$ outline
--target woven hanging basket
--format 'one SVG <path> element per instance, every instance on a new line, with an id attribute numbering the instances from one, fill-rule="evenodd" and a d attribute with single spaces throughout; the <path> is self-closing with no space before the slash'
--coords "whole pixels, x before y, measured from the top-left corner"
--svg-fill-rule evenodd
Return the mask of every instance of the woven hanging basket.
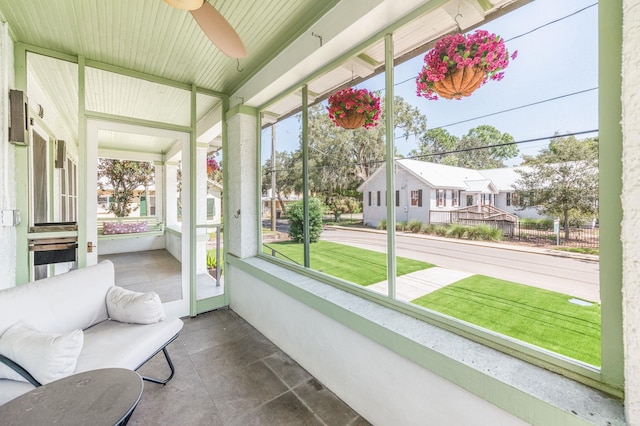
<path id="1" fill-rule="evenodd" d="M 337 122 L 339 126 L 345 129 L 356 129 L 361 127 L 365 124 L 366 118 L 365 114 L 359 113 L 355 110 L 346 110 L 344 117 L 335 117 L 335 121 Z"/>
<path id="2" fill-rule="evenodd" d="M 470 96 L 475 90 L 479 88 L 483 81 L 485 72 L 479 67 L 476 66 L 472 67 L 465 67 L 460 69 L 456 69 L 448 74 L 441 80 L 433 82 L 433 90 L 441 97 L 447 99 L 460 99 L 463 97 Z"/>

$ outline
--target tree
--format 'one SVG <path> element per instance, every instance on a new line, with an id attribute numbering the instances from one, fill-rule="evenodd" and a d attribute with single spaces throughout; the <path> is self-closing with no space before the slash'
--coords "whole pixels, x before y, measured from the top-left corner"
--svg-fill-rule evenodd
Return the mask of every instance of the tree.
<path id="1" fill-rule="evenodd" d="M 342 195 L 348 191 L 354 190 L 375 171 L 386 157 L 385 138 L 385 110 L 381 112 L 378 126 L 368 129 L 346 130 L 336 126 L 329 118 L 326 110 L 323 105 L 318 104 L 311 107 L 309 111 L 309 178 L 311 191 L 316 194 L 323 194 L 330 203 L 335 194 Z M 412 134 L 420 134 L 426 130 L 426 118 L 419 109 L 409 104 L 403 98 L 396 96 L 394 100 L 394 120 L 396 132 L 407 138 Z M 384 98 L 380 102 L 384 106 Z"/>
<path id="2" fill-rule="evenodd" d="M 302 165 L 301 154 L 298 150 L 294 153 L 290 153 L 286 151 L 276 152 L 275 166 L 273 169 L 271 163 L 271 158 L 267 159 L 262 168 L 262 193 L 266 194 L 271 187 L 271 173 L 276 172 L 276 196 L 279 202 L 281 211 L 284 211 L 284 205 L 283 196 L 302 192 Z"/>
<path id="3" fill-rule="evenodd" d="M 153 182 L 154 169 L 152 164 L 148 162 L 141 162 L 125 160 L 106 159 L 100 158 L 98 164 L 98 184 L 100 189 L 112 188 L 114 201 L 109 204 L 108 210 L 113 213 L 118 217 L 126 217 L 134 210 L 130 204 L 135 194 L 135 190 L 141 186 L 146 187 Z"/>
<path id="4" fill-rule="evenodd" d="M 503 133 L 491 125 L 481 125 L 472 129 L 465 135 L 459 138 L 441 128 L 428 130 L 420 139 L 420 146 L 416 149 L 411 151 L 410 156 L 423 156 L 422 160 L 449 165 L 476 169 L 505 167 L 504 160 L 517 156 L 518 152 L 517 146 L 513 144 L 500 146 L 500 145 L 513 142 L 514 138 L 508 133 Z"/>
<path id="5" fill-rule="evenodd" d="M 304 242 L 304 219 L 303 204 L 304 200 L 299 200 L 289 204 L 287 211 L 287 215 L 289 219 L 289 234 L 292 240 L 299 243 Z M 319 240 L 322 229 L 323 206 L 320 200 L 313 197 L 309 199 L 309 243 L 317 242 Z"/>
<path id="6" fill-rule="evenodd" d="M 572 221 L 579 220 L 597 215 L 598 186 L 598 138 L 579 140 L 572 136 L 552 139 L 548 147 L 544 149 L 536 156 L 524 156 L 523 164 L 528 167 L 518 171 L 520 177 L 514 185 L 518 198 L 519 209 L 530 207 L 536 208 L 539 213 L 552 217 L 560 217 L 565 235 L 565 239 L 569 239 L 569 226 Z"/>

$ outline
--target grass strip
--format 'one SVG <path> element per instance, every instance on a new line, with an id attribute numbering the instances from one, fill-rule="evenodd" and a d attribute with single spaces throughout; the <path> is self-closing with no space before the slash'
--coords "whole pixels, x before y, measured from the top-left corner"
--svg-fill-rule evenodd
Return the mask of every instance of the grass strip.
<path id="1" fill-rule="evenodd" d="M 601 307 L 596 302 L 589 306 L 584 306 L 570 302 L 574 298 L 567 295 L 481 275 L 474 275 L 416 299 L 412 303 L 422 306 L 488 329 L 599 367 L 601 360 Z"/>
<path id="2" fill-rule="evenodd" d="M 361 285 L 365 286 L 387 280 L 387 253 L 381 253 L 342 244 L 325 241 L 319 241 L 310 245 L 310 265 L 312 269 Z M 277 255 L 275 256 L 286 260 L 291 259 L 300 264 L 304 264 L 304 244 L 286 241 L 266 244 L 290 259 Z M 433 264 L 406 258 L 396 257 L 396 271 L 398 276 L 433 267 Z M 271 255 L 271 250 L 263 248 L 265 253 Z"/>

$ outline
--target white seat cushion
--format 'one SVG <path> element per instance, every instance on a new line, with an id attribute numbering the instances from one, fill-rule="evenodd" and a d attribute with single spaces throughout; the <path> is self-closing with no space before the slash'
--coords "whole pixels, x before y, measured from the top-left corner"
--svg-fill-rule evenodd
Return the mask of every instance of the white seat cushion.
<path id="1" fill-rule="evenodd" d="M 13 399 L 14 399 L 23 394 L 26 393 L 35 388 L 34 386 L 26 382 L 9 380 L 7 379 L 0 379 L 0 406 Z"/>
<path id="2" fill-rule="evenodd" d="M 167 319 L 167 320 L 147 325 L 123 323 L 111 320 L 105 321 L 88 329 L 84 330 L 84 347 L 78 359 L 75 373 L 94 369 L 115 367 L 132 369 L 136 369 L 148 359 L 150 355 L 159 349 L 182 329 L 183 321 L 177 318 Z"/>

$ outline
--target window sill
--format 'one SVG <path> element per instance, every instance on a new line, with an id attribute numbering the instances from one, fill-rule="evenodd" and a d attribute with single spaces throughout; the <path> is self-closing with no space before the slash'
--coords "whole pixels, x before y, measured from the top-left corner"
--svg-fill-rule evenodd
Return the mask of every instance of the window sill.
<path id="1" fill-rule="evenodd" d="M 403 357 L 522 419 L 533 424 L 576 424 L 625 425 L 622 401 L 588 386 L 465 338 L 359 296 L 318 281 L 312 278 L 260 258 L 240 259 L 230 256 L 226 259 L 230 264 L 297 300 L 391 350 Z"/>

